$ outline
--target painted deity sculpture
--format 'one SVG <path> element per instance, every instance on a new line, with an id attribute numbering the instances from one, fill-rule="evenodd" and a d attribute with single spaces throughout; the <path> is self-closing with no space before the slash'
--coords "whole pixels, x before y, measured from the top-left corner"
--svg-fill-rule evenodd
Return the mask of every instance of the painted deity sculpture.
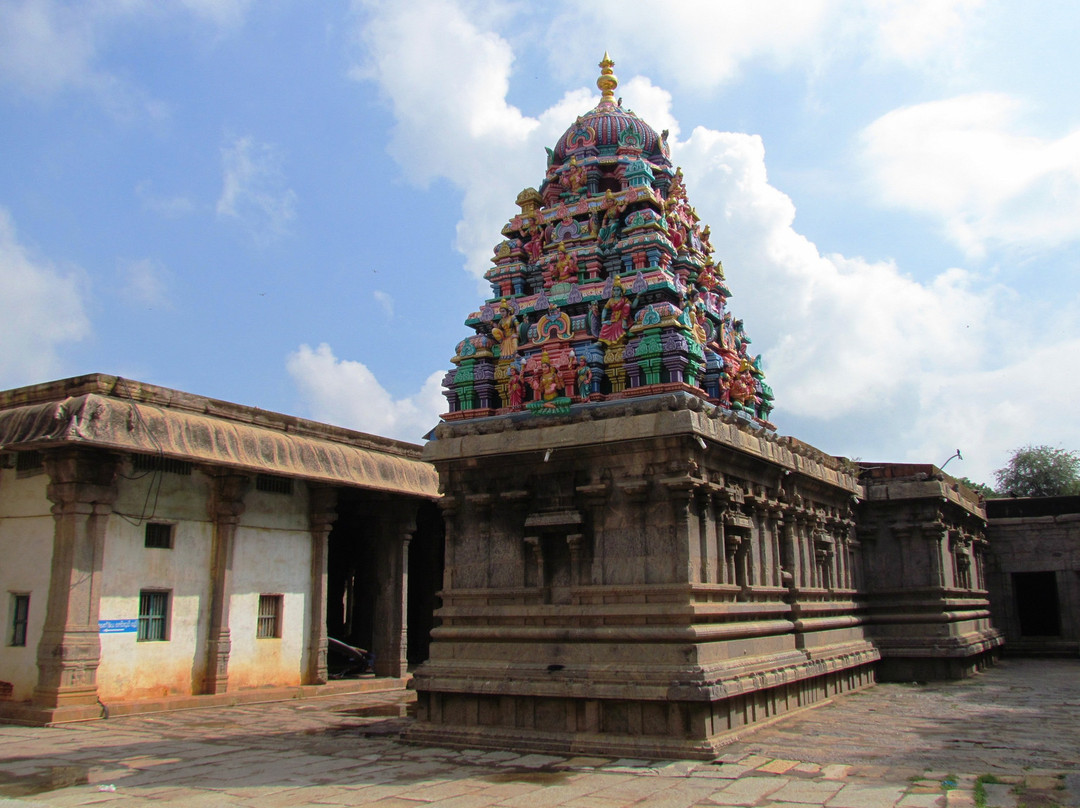
<path id="1" fill-rule="evenodd" d="M 727 312 L 728 290 L 721 263 L 713 258 L 712 233 L 690 204 L 684 176 L 671 162 L 666 139 L 616 99 L 613 63 L 605 54 L 597 84 L 602 93 L 598 106 L 576 119 L 548 153 L 548 166 L 539 189 L 526 188 L 515 199 L 522 210 L 502 229 L 503 237 L 487 276 L 495 293 L 484 309 L 465 320 L 477 336 L 462 341 L 445 381 L 450 420 L 524 409 L 541 415 L 610 399 L 678 389 L 698 396 L 767 427 L 773 398 L 760 367 L 760 357 L 751 358 L 743 325 Z"/>
<path id="2" fill-rule="evenodd" d="M 625 297 L 621 281 L 616 278 L 610 298 L 605 303 L 602 314 L 602 322 L 599 334 L 599 342 L 609 346 L 619 342 L 624 338 L 628 331 L 632 308 L 630 303 Z"/>
<path id="3" fill-rule="evenodd" d="M 525 388 L 525 384 L 520 371 L 516 366 L 511 366 L 508 372 L 508 378 L 507 382 L 508 392 L 508 404 L 511 409 L 518 410 L 522 408 L 524 402 Z"/>
<path id="4" fill-rule="evenodd" d="M 578 360 L 578 365 L 576 371 L 576 381 L 578 394 L 582 399 L 586 399 L 590 395 L 593 376 L 591 368 L 589 368 L 585 357 L 581 356 Z"/>
<path id="5" fill-rule="evenodd" d="M 516 354 L 518 346 L 518 334 L 519 322 L 508 304 L 504 300 L 499 309 L 500 314 L 498 323 L 492 330 L 492 336 L 498 341 L 502 358 L 511 358 Z"/>

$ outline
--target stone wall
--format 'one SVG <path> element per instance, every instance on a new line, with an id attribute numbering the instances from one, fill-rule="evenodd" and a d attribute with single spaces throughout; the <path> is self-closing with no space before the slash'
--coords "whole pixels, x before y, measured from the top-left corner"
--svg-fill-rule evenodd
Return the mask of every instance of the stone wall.
<path id="1" fill-rule="evenodd" d="M 1080 497 L 1064 497 L 992 499 L 985 502 L 989 520 L 988 534 L 990 541 L 988 580 L 995 624 L 1004 632 L 1009 654 L 1061 654 L 1074 656 L 1080 653 Z"/>
<path id="2" fill-rule="evenodd" d="M 863 463 L 861 476 L 866 495 L 858 510 L 858 535 L 864 549 L 863 595 L 866 599 L 869 633 L 883 657 L 878 669 L 879 679 L 906 681 L 963 677 L 994 660 L 1002 641 L 1001 633 L 991 625 L 986 576 L 987 535 L 985 514 L 977 496 L 929 464 Z"/>
<path id="3" fill-rule="evenodd" d="M 447 537 L 443 600 L 429 660 L 414 675 L 420 706 L 413 739 L 480 746 L 652 756 L 709 757 L 740 728 L 873 682 L 874 647 L 864 637 L 855 581 L 859 563 L 851 510 L 858 486 L 854 476 L 838 462 L 796 441 L 776 437 L 736 416 L 708 417 L 709 407 L 696 397 L 676 394 L 588 407 L 575 415 L 503 417 L 441 425 L 425 456 L 440 470 Z"/>

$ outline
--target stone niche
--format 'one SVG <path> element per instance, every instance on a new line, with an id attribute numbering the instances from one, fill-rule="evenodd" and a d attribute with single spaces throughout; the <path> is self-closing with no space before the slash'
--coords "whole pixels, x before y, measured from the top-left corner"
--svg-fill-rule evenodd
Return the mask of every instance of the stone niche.
<path id="1" fill-rule="evenodd" d="M 414 674 L 419 713 L 408 739 L 432 743 L 554 752 L 708 759 L 743 728 L 873 683 L 877 650 L 867 639 L 856 598 L 860 560 L 852 509 L 861 490 L 852 468 L 792 438 L 780 438 L 737 414 L 721 412 L 694 395 L 675 393 L 583 406 L 570 414 L 541 417 L 519 414 L 441 424 L 424 455 L 439 471 L 446 524 L 446 568 L 430 657 Z"/>

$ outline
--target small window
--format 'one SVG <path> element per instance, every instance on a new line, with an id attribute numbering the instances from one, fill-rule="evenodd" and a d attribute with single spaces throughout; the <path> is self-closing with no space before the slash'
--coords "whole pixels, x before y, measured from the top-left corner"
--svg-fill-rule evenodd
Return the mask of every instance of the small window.
<path id="1" fill-rule="evenodd" d="M 10 641 L 9 645 L 23 647 L 27 645 L 27 629 L 30 594 L 12 593 L 11 598 L 11 610 L 12 616 Z"/>
<path id="2" fill-rule="evenodd" d="M 145 542 L 144 546 L 147 548 L 171 549 L 173 545 L 173 525 L 166 523 L 157 523 L 151 522 L 146 524 L 145 529 Z"/>
<path id="3" fill-rule="evenodd" d="M 291 495 L 293 491 L 293 482 L 292 478 L 278 475 L 258 474 L 256 477 L 256 490 L 264 492 Z"/>
<path id="4" fill-rule="evenodd" d="M 16 478 L 23 478 L 33 476 L 44 472 L 43 454 L 39 451 L 27 451 L 17 453 L 16 460 Z"/>
<path id="5" fill-rule="evenodd" d="M 140 595 L 140 600 L 137 637 L 137 641 L 167 641 L 169 591 L 161 591 L 141 590 Z"/>
<path id="6" fill-rule="evenodd" d="M 189 462 L 165 457 L 158 455 L 147 455 L 135 454 L 132 460 L 133 470 L 137 472 L 147 472 L 158 471 L 182 475 L 191 475 L 193 465 Z"/>
<path id="7" fill-rule="evenodd" d="M 283 596 L 275 594 L 261 594 L 259 598 L 257 632 L 257 638 L 281 638 L 281 619 Z"/>

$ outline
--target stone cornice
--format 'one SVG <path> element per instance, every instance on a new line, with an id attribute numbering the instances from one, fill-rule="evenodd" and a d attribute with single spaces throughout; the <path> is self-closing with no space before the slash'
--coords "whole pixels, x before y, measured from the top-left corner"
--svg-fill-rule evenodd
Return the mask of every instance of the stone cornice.
<path id="1" fill-rule="evenodd" d="M 320 482 L 378 490 L 433 499 L 439 496 L 436 470 L 420 459 L 420 447 L 305 420 L 101 375 L 94 375 L 0 393 L 0 449 L 47 449 L 65 446 L 80 446 L 147 454 L 244 470 L 292 476 Z"/>

